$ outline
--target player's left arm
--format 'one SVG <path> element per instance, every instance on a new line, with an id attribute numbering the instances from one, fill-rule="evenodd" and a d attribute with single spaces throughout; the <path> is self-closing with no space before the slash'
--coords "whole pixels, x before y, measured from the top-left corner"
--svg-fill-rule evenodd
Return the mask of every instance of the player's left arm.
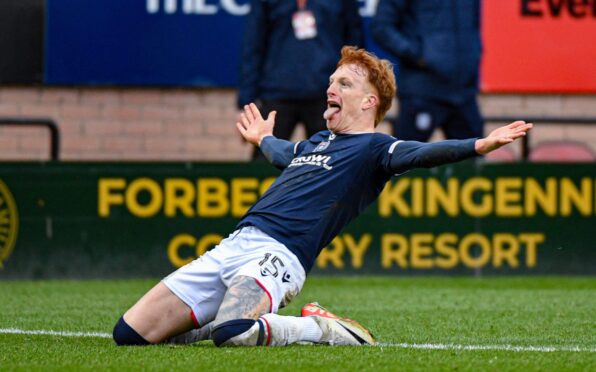
<path id="1" fill-rule="evenodd" d="M 522 121 L 517 121 L 507 125 L 496 129 L 487 136 L 479 139 L 453 140 L 449 140 L 432 143 L 424 143 L 413 141 L 404 141 L 396 143 L 390 162 L 391 171 L 397 174 L 416 168 L 429 168 L 455 162 L 474 157 L 478 155 L 485 155 L 526 135 L 533 125 Z"/>
<path id="2" fill-rule="evenodd" d="M 276 111 L 271 111 L 265 121 L 255 103 L 251 103 L 245 106 L 236 125 L 242 136 L 249 142 L 256 146 L 259 146 L 266 158 L 275 166 L 282 169 L 288 166 L 294 157 L 294 151 L 295 145 L 291 142 L 273 137 L 273 130 L 275 122 Z"/>

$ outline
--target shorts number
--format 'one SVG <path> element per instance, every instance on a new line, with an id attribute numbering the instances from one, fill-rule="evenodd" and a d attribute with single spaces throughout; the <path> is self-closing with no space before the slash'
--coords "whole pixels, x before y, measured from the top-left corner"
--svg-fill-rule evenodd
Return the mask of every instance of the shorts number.
<path id="1" fill-rule="evenodd" d="M 265 253 L 264 258 L 258 263 L 261 267 L 261 275 L 266 276 L 270 275 L 276 278 L 279 274 L 280 270 L 285 266 L 281 260 L 277 256 L 273 256 L 269 253 Z"/>

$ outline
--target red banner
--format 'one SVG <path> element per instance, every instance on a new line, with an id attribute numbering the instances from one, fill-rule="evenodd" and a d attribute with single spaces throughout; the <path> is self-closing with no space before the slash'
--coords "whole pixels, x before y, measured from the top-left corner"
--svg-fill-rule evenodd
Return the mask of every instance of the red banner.
<path id="1" fill-rule="evenodd" d="M 486 92 L 531 92 L 596 93 L 596 0 L 483 0 L 483 12 L 482 27 L 484 46 L 482 70 L 482 90 Z"/>

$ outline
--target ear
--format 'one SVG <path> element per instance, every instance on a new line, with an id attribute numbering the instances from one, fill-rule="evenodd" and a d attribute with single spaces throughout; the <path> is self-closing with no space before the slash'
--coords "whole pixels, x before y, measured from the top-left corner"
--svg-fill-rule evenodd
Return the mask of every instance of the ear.
<path id="1" fill-rule="evenodd" d="M 378 106 L 379 102 L 379 98 L 375 95 L 371 93 L 365 96 L 362 102 L 362 108 L 363 110 L 367 110 L 375 107 Z"/>

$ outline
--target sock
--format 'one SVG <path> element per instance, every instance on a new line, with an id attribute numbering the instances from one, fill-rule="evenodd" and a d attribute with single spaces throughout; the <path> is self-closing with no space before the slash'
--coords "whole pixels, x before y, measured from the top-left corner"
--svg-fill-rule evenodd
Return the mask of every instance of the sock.
<path id="1" fill-rule="evenodd" d="M 121 317 L 118 321 L 113 330 L 113 338 L 116 344 L 120 346 L 123 345 L 147 345 L 151 344 L 140 335 Z"/>
<path id="2" fill-rule="evenodd" d="M 276 314 L 265 314 L 260 318 L 265 320 L 270 341 L 268 345 L 273 346 L 283 346 L 300 342 L 311 342 L 315 343 L 319 342 L 322 336 L 322 331 L 316 322 L 310 317 L 303 317 L 283 316 Z"/>
<path id="3" fill-rule="evenodd" d="M 167 340 L 166 339 L 166 343 L 175 344 L 189 344 L 194 343 L 200 341 L 207 340 L 211 339 L 212 321 L 204 326 L 197 329 L 194 329 L 189 331 L 172 337 Z"/>

